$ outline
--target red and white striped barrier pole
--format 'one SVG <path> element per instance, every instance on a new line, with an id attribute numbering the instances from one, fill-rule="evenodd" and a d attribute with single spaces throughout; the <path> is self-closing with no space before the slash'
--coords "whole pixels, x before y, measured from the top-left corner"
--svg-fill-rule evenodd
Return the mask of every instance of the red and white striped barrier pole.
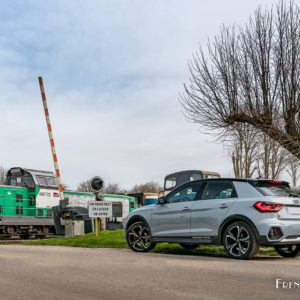
<path id="1" fill-rule="evenodd" d="M 38 77 L 39 82 L 40 86 L 41 94 L 43 102 L 44 109 L 46 120 L 48 131 L 50 142 L 53 157 L 54 165 L 56 173 L 57 180 L 59 187 L 60 200 L 64 200 L 64 198 L 61 180 L 60 176 L 60 172 L 59 170 L 57 157 L 55 149 L 54 141 L 52 131 L 47 104 L 46 99 L 44 87 L 42 77 Z"/>

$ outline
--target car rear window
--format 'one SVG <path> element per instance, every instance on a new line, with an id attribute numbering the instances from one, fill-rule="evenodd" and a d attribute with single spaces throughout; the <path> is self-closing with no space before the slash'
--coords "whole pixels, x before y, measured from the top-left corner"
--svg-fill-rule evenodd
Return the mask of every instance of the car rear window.
<path id="1" fill-rule="evenodd" d="M 269 181 L 265 181 L 267 182 L 258 182 L 254 185 L 255 187 L 262 195 L 267 196 L 295 197 L 296 196 L 295 193 L 290 190 L 289 185 L 285 182 Z"/>

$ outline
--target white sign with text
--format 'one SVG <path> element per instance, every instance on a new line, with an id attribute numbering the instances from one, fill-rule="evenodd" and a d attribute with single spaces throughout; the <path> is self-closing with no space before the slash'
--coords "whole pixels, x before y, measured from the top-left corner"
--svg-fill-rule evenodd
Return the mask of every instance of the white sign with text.
<path id="1" fill-rule="evenodd" d="M 89 201 L 88 203 L 88 207 L 89 217 L 92 218 L 108 218 L 112 217 L 112 202 L 104 201 Z"/>

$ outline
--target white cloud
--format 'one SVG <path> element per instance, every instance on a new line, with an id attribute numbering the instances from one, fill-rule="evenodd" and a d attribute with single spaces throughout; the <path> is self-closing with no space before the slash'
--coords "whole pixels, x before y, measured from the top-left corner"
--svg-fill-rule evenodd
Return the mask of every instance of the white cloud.
<path id="1" fill-rule="evenodd" d="M 43 75 L 51 118 L 53 125 L 58 157 L 63 181 L 74 187 L 79 181 L 100 174 L 106 181 L 119 183 L 125 188 L 153 179 L 161 182 L 167 173 L 184 169 L 202 169 L 218 171 L 227 177 L 231 167 L 230 160 L 226 157 L 222 145 L 209 142 L 210 137 L 199 133 L 199 127 L 186 121 L 181 113 L 178 101 L 178 93 L 188 76 L 186 61 L 198 47 L 199 42 L 203 43 L 218 32 L 221 23 L 245 22 L 251 12 L 259 3 L 265 4 L 271 1 L 212 1 L 69 1 L 28 1 L 17 10 L 12 10 L 12 2 L 0 3 L 0 9 L 5 16 L 0 20 L 0 94 L 0 112 L 1 163 L 6 167 L 21 166 L 42 169 L 53 169 L 51 155 L 37 79 L 37 75 Z"/>

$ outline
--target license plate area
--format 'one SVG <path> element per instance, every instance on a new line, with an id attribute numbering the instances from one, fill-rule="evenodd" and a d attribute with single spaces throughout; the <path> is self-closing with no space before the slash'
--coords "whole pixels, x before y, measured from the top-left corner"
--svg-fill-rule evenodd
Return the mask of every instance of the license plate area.
<path id="1" fill-rule="evenodd" d="M 300 207 L 287 206 L 285 207 L 286 209 L 287 214 L 292 215 L 300 215 Z"/>

